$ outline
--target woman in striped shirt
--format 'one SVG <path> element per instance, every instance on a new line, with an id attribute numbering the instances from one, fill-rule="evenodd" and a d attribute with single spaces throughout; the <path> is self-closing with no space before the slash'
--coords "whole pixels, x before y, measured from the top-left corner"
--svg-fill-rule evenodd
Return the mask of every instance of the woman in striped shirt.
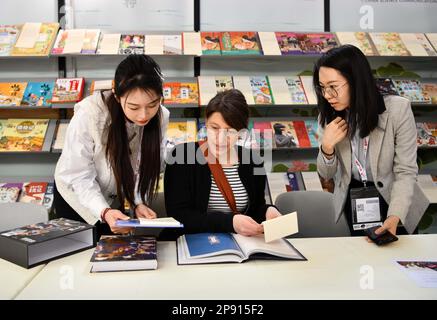
<path id="1" fill-rule="evenodd" d="M 249 119 L 249 109 L 243 94 L 237 90 L 227 90 L 216 95 L 208 104 L 206 111 L 206 119 L 207 139 L 205 143 L 187 143 L 176 146 L 167 160 L 167 164 L 164 179 L 166 211 L 169 216 L 173 216 L 184 224 L 184 229 L 176 234 L 185 233 L 214 232 L 234 232 L 248 236 L 257 235 L 263 233 L 262 221 L 276 217 L 280 214 L 276 207 L 266 204 L 265 195 L 266 177 L 262 161 L 255 151 L 242 147 L 237 143 L 247 130 Z"/>

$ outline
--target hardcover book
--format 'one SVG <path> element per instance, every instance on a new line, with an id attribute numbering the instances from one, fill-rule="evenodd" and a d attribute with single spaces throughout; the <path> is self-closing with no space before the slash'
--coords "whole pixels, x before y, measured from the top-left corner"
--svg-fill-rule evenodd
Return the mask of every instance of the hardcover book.
<path id="1" fill-rule="evenodd" d="M 93 254 L 90 261 L 92 266 L 90 272 L 131 271 L 136 270 L 157 269 L 157 246 L 156 239 L 153 237 L 141 236 L 118 235 L 114 236 L 102 236 L 99 241 Z"/>

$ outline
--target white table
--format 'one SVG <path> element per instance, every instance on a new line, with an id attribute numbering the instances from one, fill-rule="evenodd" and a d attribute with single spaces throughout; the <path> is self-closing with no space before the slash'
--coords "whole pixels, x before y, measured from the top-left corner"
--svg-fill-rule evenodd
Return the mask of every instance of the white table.
<path id="1" fill-rule="evenodd" d="M 368 243 L 362 238 L 329 238 L 293 239 L 292 243 L 309 260 L 305 262 L 289 261 L 250 261 L 240 264 L 226 264 L 178 266 L 176 262 L 176 248 L 174 242 L 162 242 L 158 244 L 158 270 L 104 273 L 89 273 L 90 267 L 89 260 L 94 250 L 89 250 L 49 263 L 22 291 L 16 298 L 21 299 L 163 299 L 167 300 L 188 299 L 437 299 L 437 289 L 420 288 L 394 264 L 393 259 L 437 259 L 437 235 L 415 235 L 413 236 L 401 236 L 399 241 L 387 247 L 381 247 Z M 374 290 L 365 290 L 360 288 L 361 268 L 368 265 L 374 269 Z M 63 286 L 66 268 L 70 270 L 69 287 Z"/>
<path id="2" fill-rule="evenodd" d="M 30 269 L 26 269 L 22 267 L 5 260 L 0 259 L 0 300 L 10 299 L 14 299 L 16 296 L 25 286 L 29 284 L 34 277 L 44 268 L 44 265 L 37 266 Z"/>

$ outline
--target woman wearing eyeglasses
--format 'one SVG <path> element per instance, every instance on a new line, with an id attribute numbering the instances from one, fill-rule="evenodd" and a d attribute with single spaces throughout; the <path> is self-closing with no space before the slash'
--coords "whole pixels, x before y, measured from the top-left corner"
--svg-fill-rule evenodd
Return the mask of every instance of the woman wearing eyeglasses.
<path id="1" fill-rule="evenodd" d="M 167 162 L 164 180 L 166 210 L 168 215 L 174 217 L 185 225 L 181 233 L 220 232 L 234 232 L 248 236 L 257 235 L 263 233 L 262 221 L 280 216 L 279 211 L 273 206 L 266 204 L 264 191 L 266 183 L 266 177 L 261 159 L 250 150 L 237 145 L 239 137 L 244 136 L 244 130 L 248 128 L 249 109 L 245 99 L 241 92 L 237 90 L 228 90 L 216 95 L 208 104 L 206 111 L 207 140 L 203 143 L 187 143 L 176 146 Z M 164 238 L 170 237 L 164 234 Z"/>
<path id="2" fill-rule="evenodd" d="M 378 91 L 367 59 L 359 49 L 348 44 L 331 50 L 322 56 L 315 65 L 313 79 L 318 99 L 320 131 L 319 137 L 320 147 L 317 163 L 319 174 L 326 179 L 334 178 L 335 184 L 334 196 L 335 218 L 337 222 L 344 212 L 352 235 L 364 235 L 363 229 L 375 226 L 380 226 L 375 233 L 380 234 L 387 230 L 394 234 L 399 233 L 413 233 L 429 203 L 416 181 L 418 170 L 416 159 L 416 125 L 409 100 L 398 96 L 389 95 L 383 96 Z M 400 221 L 403 226 L 397 230 Z"/>

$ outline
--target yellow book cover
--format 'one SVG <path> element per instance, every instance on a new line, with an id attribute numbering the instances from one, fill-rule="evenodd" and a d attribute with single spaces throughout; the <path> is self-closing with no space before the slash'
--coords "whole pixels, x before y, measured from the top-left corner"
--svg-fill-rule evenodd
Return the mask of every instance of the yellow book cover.
<path id="1" fill-rule="evenodd" d="M 199 100 L 199 96 L 198 87 L 197 83 L 188 83 L 182 82 L 180 85 L 180 95 L 178 103 L 187 104 L 193 103 L 194 104 L 198 104 Z"/>
<path id="2" fill-rule="evenodd" d="M 11 54 L 13 56 L 47 56 L 50 52 L 58 32 L 59 27 L 59 23 L 42 23 L 40 29 L 38 37 L 33 47 L 34 48 L 19 48 L 15 46 L 14 47 Z"/>
<path id="3" fill-rule="evenodd" d="M 43 146 L 45 137 L 49 122 L 49 119 L 8 119 L 6 126 L 3 132 L 3 135 L 0 139 L 0 151 L 16 152 L 19 151 L 41 151 Z"/>
<path id="4" fill-rule="evenodd" d="M 23 97 L 27 84 L 27 82 L 18 82 L 14 83 L 10 82 L 8 83 L 0 83 L 0 106 L 20 106 Z"/>
<path id="5" fill-rule="evenodd" d="M 179 144 L 189 142 L 193 142 L 196 140 L 197 130 L 196 122 L 191 120 L 187 120 L 189 121 L 171 122 L 168 124 L 167 133 L 167 148 L 171 148 Z"/>

